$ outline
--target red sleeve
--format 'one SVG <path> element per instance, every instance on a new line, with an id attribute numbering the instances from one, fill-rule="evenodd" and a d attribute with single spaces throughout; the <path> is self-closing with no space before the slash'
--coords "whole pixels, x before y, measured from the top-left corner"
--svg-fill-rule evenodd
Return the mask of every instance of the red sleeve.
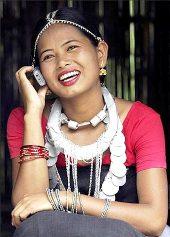
<path id="1" fill-rule="evenodd" d="M 24 112 L 23 108 L 19 107 L 14 109 L 13 109 L 9 116 L 7 124 L 7 139 L 10 155 L 11 158 L 15 158 L 15 157 L 19 156 L 20 150 L 21 145 L 22 147 L 23 140 L 24 122 Z"/>
<path id="2" fill-rule="evenodd" d="M 134 150 L 136 158 L 136 168 L 137 172 L 150 168 L 166 168 L 165 144 L 164 133 L 162 123 L 159 114 L 158 114 L 154 111 L 146 106 L 146 108 L 144 105 L 142 111 L 141 109 L 141 114 L 138 114 L 138 121 L 135 126 L 135 128 L 133 131 L 132 139 L 134 147 Z"/>
<path id="3" fill-rule="evenodd" d="M 7 124 L 7 139 L 10 155 L 11 159 L 16 157 L 19 156 L 20 152 L 20 147 L 21 147 L 23 143 L 24 127 L 24 110 L 22 107 L 18 107 L 14 109 L 13 109 L 9 116 Z M 42 128 L 44 136 L 46 132 L 46 127 L 47 121 L 45 117 L 42 117 Z"/>

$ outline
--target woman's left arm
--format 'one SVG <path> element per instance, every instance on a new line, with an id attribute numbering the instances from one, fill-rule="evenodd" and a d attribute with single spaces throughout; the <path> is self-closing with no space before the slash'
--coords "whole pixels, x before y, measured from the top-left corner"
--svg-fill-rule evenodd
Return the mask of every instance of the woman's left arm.
<path id="1" fill-rule="evenodd" d="M 160 116 L 151 109 L 141 104 L 139 109 L 136 112 L 136 116 L 133 112 L 133 120 L 131 121 L 130 140 L 135 155 L 137 174 L 137 190 L 139 203 L 137 204 L 118 202 L 112 202 L 107 217 L 122 220 L 127 222 L 146 235 L 159 236 L 163 230 L 167 222 L 168 204 L 167 177 L 166 173 L 165 148 L 164 134 Z M 103 206 L 103 200 L 95 200 L 90 197 L 82 195 L 82 202 L 85 208 L 86 214 L 100 216 Z"/>
<path id="2" fill-rule="evenodd" d="M 141 171 L 137 175 L 137 188 L 138 192 L 139 204 L 126 203 L 120 202 L 112 202 L 108 211 L 107 216 L 109 218 L 122 220 L 127 222 L 144 234 L 154 236 L 159 236 L 163 230 L 166 224 L 167 220 L 168 207 L 167 182 L 166 170 L 161 168 L 154 168 Z M 81 199 L 85 214 L 90 215 L 96 216 L 100 216 L 104 206 L 104 202 L 103 200 L 83 195 L 81 195 Z"/>

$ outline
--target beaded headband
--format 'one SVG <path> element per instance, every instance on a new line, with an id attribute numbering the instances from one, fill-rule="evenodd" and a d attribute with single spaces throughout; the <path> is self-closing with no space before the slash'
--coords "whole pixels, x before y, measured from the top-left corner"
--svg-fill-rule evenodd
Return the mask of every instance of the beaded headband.
<path id="1" fill-rule="evenodd" d="M 32 65 L 36 64 L 35 63 L 35 60 L 36 50 L 38 43 L 40 37 L 46 29 L 48 29 L 51 25 L 56 23 L 58 24 L 60 23 L 72 25 L 79 28 L 81 30 L 86 32 L 95 38 L 95 40 L 100 41 L 98 42 L 102 41 L 101 37 L 96 36 L 96 35 L 89 30 L 83 26 L 72 21 L 64 20 L 60 20 L 62 19 L 58 20 L 54 19 L 54 17 L 55 17 L 58 10 L 51 12 L 46 15 L 46 17 L 47 23 L 39 33 L 37 36 L 36 40 L 35 41 L 33 57 Z"/>

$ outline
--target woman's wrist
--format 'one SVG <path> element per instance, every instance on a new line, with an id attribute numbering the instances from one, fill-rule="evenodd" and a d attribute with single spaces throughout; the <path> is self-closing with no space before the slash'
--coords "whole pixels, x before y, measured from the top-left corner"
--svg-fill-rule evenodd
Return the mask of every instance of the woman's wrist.
<path id="1" fill-rule="evenodd" d="M 24 116 L 24 121 L 25 123 L 28 122 L 32 122 L 30 123 L 35 122 L 37 121 L 38 123 L 41 121 L 42 117 L 42 112 L 41 111 L 33 110 L 32 111 L 26 112 Z"/>
<path id="2" fill-rule="evenodd" d="M 77 213 L 83 213 L 84 215 L 84 211 L 83 204 L 81 198 L 82 198 L 80 193 L 78 193 L 75 197 L 75 193 L 67 190 L 68 191 L 60 191 L 61 198 L 61 202 L 66 211 L 72 211 Z M 73 208 L 74 210 L 74 211 L 71 209 Z M 76 201 L 76 203 L 73 202 Z M 74 208 L 73 207 L 74 206 Z"/>
<path id="3" fill-rule="evenodd" d="M 54 190 L 52 189 L 47 188 L 46 190 L 48 198 L 50 202 L 53 209 L 54 210 L 64 211 L 69 212 L 76 213 L 80 213 L 84 215 L 85 215 L 83 204 L 81 198 L 82 198 L 80 193 L 68 191 L 59 191 L 59 189 Z"/>
<path id="4" fill-rule="evenodd" d="M 66 211 L 67 209 L 70 210 L 72 205 L 73 193 L 72 192 L 67 190 L 68 191 L 60 191 L 59 195 L 60 195 L 61 204 L 62 204 Z"/>
<path id="5" fill-rule="evenodd" d="M 41 122 L 42 118 L 41 115 L 37 114 L 25 114 L 24 117 L 24 138 L 23 145 L 37 145 L 44 146 L 44 138 L 42 128 Z"/>

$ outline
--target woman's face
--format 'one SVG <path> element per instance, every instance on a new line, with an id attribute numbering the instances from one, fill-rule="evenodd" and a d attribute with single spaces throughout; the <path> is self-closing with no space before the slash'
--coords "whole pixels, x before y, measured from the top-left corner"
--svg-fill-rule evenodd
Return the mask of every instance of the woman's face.
<path id="1" fill-rule="evenodd" d="M 61 98 L 69 98 L 77 96 L 88 91 L 88 90 L 93 88 L 96 89 L 100 87 L 99 73 L 100 67 L 104 66 L 103 63 L 105 63 L 103 53 L 103 46 L 100 46 L 100 42 L 98 47 L 93 46 L 89 39 L 80 32 L 76 27 L 64 24 L 54 24 L 49 27 L 41 36 L 38 45 L 38 53 L 41 71 L 50 89 Z"/>

